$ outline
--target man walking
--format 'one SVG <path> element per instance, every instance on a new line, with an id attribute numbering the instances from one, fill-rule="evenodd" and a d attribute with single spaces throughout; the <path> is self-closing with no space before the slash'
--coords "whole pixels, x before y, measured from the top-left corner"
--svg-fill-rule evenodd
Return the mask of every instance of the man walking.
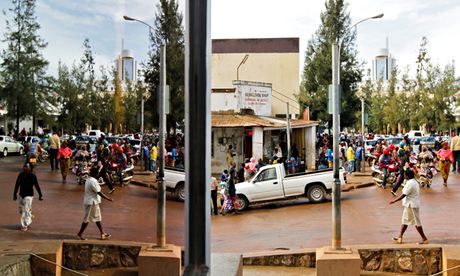
<path id="1" fill-rule="evenodd" d="M 58 170 L 59 168 L 57 157 L 59 148 L 60 148 L 60 141 L 59 137 L 56 132 L 57 131 L 53 131 L 53 135 L 50 138 L 50 153 L 49 153 L 51 168 L 52 172 L 54 169 Z"/>
<path id="2" fill-rule="evenodd" d="M 402 223 L 399 236 L 392 239 L 398 243 L 402 243 L 404 233 L 407 229 L 408 225 L 415 225 L 416 229 L 422 238 L 422 241 L 418 244 L 429 244 L 428 240 L 423 231 L 420 219 L 419 211 L 420 207 L 420 188 L 418 183 L 415 179 L 415 173 L 411 170 L 406 170 L 404 175 L 407 181 L 405 185 L 401 195 L 395 199 L 389 202 L 392 204 L 401 200 L 404 208 L 402 219 Z"/>
<path id="3" fill-rule="evenodd" d="M 36 175 L 31 172 L 31 167 L 29 163 L 26 163 L 23 167 L 23 171 L 18 176 L 14 190 L 13 201 L 17 200 L 18 189 L 19 191 L 19 210 L 21 217 L 21 231 L 27 231 L 32 222 L 32 204 L 34 193 L 34 186 L 37 191 L 39 195 L 39 201 L 43 200 L 43 197 L 37 179 Z"/>
<path id="4" fill-rule="evenodd" d="M 451 146 L 451 150 L 453 154 L 454 159 L 452 172 L 459 172 L 460 170 L 460 137 L 455 134 L 457 133 L 453 132 L 452 131 Z"/>
<path id="5" fill-rule="evenodd" d="M 85 240 L 83 233 L 90 222 L 95 222 L 100 232 L 101 240 L 109 239 L 111 235 L 103 231 L 101 222 L 102 218 L 100 209 L 101 197 L 112 202 L 113 200 L 101 192 L 101 188 L 96 178 L 98 175 L 98 167 L 92 167 L 90 171 L 90 177 L 86 181 L 85 186 L 84 205 L 85 213 L 83 221 L 80 230 L 77 235 L 78 239 Z"/>
<path id="6" fill-rule="evenodd" d="M 355 171 L 360 172 L 361 170 L 361 162 L 363 158 L 363 149 L 361 141 L 358 141 L 356 150 L 355 155 Z"/>

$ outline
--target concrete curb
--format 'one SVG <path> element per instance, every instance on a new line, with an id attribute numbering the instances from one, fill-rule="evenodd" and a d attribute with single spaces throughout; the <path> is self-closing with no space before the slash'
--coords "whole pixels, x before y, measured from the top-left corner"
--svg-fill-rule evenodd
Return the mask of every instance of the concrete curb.
<path id="1" fill-rule="evenodd" d="M 346 192 L 356 189 L 358 189 L 373 186 L 375 185 L 374 182 L 362 182 L 364 183 L 354 184 L 347 184 L 347 186 L 341 190 L 344 192 Z"/>

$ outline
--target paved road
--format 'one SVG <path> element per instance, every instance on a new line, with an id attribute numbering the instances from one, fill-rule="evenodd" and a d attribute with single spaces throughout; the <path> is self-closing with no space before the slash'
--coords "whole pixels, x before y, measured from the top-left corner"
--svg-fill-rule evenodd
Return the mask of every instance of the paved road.
<path id="1" fill-rule="evenodd" d="M 281 205 L 270 205 L 256 208 L 238 215 L 228 215 L 224 217 L 212 217 L 212 250 L 218 252 L 244 252 L 270 250 L 277 248 L 312 248 L 329 245 L 331 237 L 331 202 L 310 205 L 305 199 Z M 51 172 L 48 164 L 43 164 L 35 170 L 44 194 L 44 201 L 34 200 L 34 211 L 35 219 L 29 232 L 23 233 L 18 230 L 17 202 L 12 201 L 12 193 L 16 177 L 21 168 L 20 157 L 0 158 L 0 240 L 68 239 L 72 239 L 78 230 L 82 216 L 83 186 L 76 185 L 75 177 L 71 176 L 67 184 L 62 184 L 59 172 Z M 342 240 L 344 245 L 353 244 L 391 243 L 390 238 L 398 233 L 402 209 L 400 203 L 391 206 L 387 204 L 391 197 L 389 190 L 381 190 L 374 186 L 343 193 L 342 210 Z M 114 202 L 103 201 L 102 208 L 104 225 L 116 240 L 155 242 L 156 200 L 154 191 L 144 187 L 131 185 L 127 187 L 117 189 L 113 196 Z M 432 243 L 460 244 L 460 175 L 454 174 L 449 181 L 449 186 L 444 188 L 438 175 L 431 189 L 423 189 L 421 215 L 426 234 Z M 183 218 L 184 204 L 168 199 L 167 206 L 167 242 L 184 245 Z M 416 243 L 419 238 L 413 228 L 409 228 L 404 241 Z M 96 225 L 90 225 L 86 234 L 91 238 L 98 238 Z"/>

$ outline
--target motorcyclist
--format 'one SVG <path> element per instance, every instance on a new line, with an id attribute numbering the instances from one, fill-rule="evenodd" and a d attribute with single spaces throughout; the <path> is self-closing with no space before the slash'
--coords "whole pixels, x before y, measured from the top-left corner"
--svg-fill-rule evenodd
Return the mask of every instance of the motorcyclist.
<path id="1" fill-rule="evenodd" d="M 127 162 L 127 158 L 125 153 L 124 152 L 122 147 L 118 147 L 117 149 L 117 153 L 115 157 L 115 161 L 119 167 L 124 169 L 126 166 Z"/>
<path id="2" fill-rule="evenodd" d="M 79 149 L 75 155 L 75 159 L 76 163 L 86 161 L 88 161 L 90 154 L 87 150 L 86 145 L 82 145 L 80 149 Z"/>
<path id="3" fill-rule="evenodd" d="M 107 162 L 111 155 L 111 152 L 109 148 L 107 140 L 103 139 L 101 144 L 98 148 L 97 151 L 97 155 L 98 161 L 97 166 L 99 169 L 99 177 L 102 177 L 104 181 L 107 185 L 109 189 L 109 194 L 113 193 L 115 189 L 111 180 L 108 175 L 107 170 L 108 165 Z"/>
<path id="4" fill-rule="evenodd" d="M 405 149 L 408 149 L 405 142 L 400 142 L 399 147 L 397 151 L 398 171 L 398 175 L 396 183 L 393 186 L 391 193 L 395 196 L 396 196 L 396 192 L 403 182 L 404 180 L 404 170 L 408 168 L 409 168 L 410 160 L 410 152 Z"/>
<path id="5" fill-rule="evenodd" d="M 30 163 L 31 165 L 31 170 L 33 170 L 33 168 L 36 163 L 38 151 L 38 139 L 34 137 L 31 141 L 29 145 L 29 149 L 27 154 L 26 163 Z"/>
<path id="6" fill-rule="evenodd" d="M 385 148 L 383 151 L 383 153 L 379 158 L 378 163 L 379 167 L 383 172 L 383 181 L 381 185 L 381 186 L 384 190 L 386 187 L 387 180 L 388 176 L 388 164 L 389 166 L 392 162 L 391 153 L 389 148 Z"/>

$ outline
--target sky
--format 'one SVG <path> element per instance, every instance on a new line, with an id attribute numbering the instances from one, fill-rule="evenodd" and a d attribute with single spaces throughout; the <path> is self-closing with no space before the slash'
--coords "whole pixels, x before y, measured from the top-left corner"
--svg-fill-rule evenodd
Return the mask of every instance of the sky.
<path id="1" fill-rule="evenodd" d="M 141 62 L 146 60 L 148 51 L 148 28 L 136 22 L 123 21 L 122 16 L 127 15 L 145 21 L 153 26 L 159 0 L 37 0 L 36 12 L 37 20 L 41 26 L 39 33 L 49 44 L 42 54 L 50 63 L 48 70 L 50 74 L 56 75 L 59 60 L 68 65 L 79 60 L 83 52 L 82 44 L 85 38 L 89 38 L 95 56 L 96 66 L 111 66 L 120 50 L 123 38 L 124 48 L 133 50 L 135 58 Z M 358 58 L 366 63 L 365 68 L 370 68 L 372 59 L 380 49 L 385 47 L 387 37 L 389 42 L 389 51 L 396 59 L 399 68 L 404 70 L 408 65 L 414 71 L 416 59 L 422 37 L 426 36 L 429 42 L 428 51 L 432 61 L 443 66 L 451 62 L 460 60 L 460 37 L 457 32 L 460 28 L 460 0 L 348 0 L 348 9 L 353 23 L 368 17 L 384 13 L 384 18 L 364 22 L 357 27 L 357 42 Z M 224 38 L 300 37 L 300 56 L 299 67 L 302 72 L 305 51 L 308 42 L 320 25 L 320 13 L 325 9 L 323 0 L 286 0 L 282 1 L 266 0 L 211 0 L 211 35 L 213 39 Z M 6 11 L 7 18 L 12 18 L 12 14 L 7 10 L 12 7 L 10 0 L 0 0 L 0 10 Z M 3 13 L 0 19 L 0 34 L 3 41 L 6 28 Z M 179 8 L 185 17 L 185 0 L 179 0 Z M 6 45 L 0 41 L 0 50 Z"/>

